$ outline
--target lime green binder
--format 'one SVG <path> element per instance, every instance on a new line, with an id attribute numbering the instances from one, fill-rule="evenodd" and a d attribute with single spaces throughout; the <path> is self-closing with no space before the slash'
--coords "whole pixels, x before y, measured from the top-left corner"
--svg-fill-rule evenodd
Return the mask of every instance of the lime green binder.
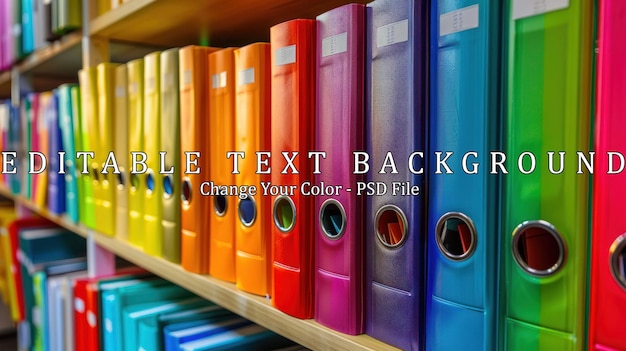
<path id="1" fill-rule="evenodd" d="M 592 0 L 545 0 L 544 6 L 533 7 L 533 1 L 519 0 L 508 0 L 507 20 L 508 26 L 508 61 L 506 65 L 506 114 L 504 142 L 509 174 L 504 175 L 503 211 L 503 290 L 504 341 L 506 350 L 582 350 L 584 346 L 586 263 L 588 232 L 588 173 L 578 174 L 578 151 L 589 151 L 590 99 L 592 40 Z M 549 163 L 548 152 L 554 152 L 552 170 Z M 562 173 L 559 152 L 565 152 Z M 518 163 L 521 155 L 521 168 Z"/>
<path id="2" fill-rule="evenodd" d="M 97 112 L 98 114 L 97 100 L 96 67 L 80 69 L 79 74 L 79 82 L 81 91 L 80 102 L 80 121 L 79 130 L 80 148 L 77 146 L 77 151 L 98 153 L 97 140 L 98 140 L 97 129 Z M 95 210 L 95 202 L 94 193 L 98 192 L 100 187 L 98 173 L 98 166 L 95 162 L 95 159 L 84 155 L 77 162 L 77 168 L 80 173 L 79 178 L 79 183 L 82 183 L 82 203 L 79 211 L 80 221 L 86 226 L 92 229 L 96 229 Z M 88 173 L 83 173 L 85 159 L 87 159 L 87 169 Z"/>

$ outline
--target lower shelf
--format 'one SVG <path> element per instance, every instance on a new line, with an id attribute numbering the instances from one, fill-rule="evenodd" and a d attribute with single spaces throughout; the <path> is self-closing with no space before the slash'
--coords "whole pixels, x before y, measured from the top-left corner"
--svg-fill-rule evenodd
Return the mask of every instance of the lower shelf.
<path id="1" fill-rule="evenodd" d="M 40 208 L 25 198 L 11 194 L 7 189 L 0 188 L 0 195 L 10 198 L 34 212 L 80 235 L 93 240 L 102 248 L 157 275 L 189 290 L 247 319 L 313 350 L 399 350 L 366 335 L 351 336 L 334 331 L 321 325 L 313 320 L 302 320 L 289 316 L 273 307 L 270 300 L 262 297 L 247 293 L 236 288 L 235 284 L 222 281 L 206 275 L 201 275 L 184 271 L 180 265 L 172 263 L 162 258 L 149 255 L 128 243 L 113 237 L 106 236 L 70 222 L 65 217 L 52 214 L 45 209 Z"/>

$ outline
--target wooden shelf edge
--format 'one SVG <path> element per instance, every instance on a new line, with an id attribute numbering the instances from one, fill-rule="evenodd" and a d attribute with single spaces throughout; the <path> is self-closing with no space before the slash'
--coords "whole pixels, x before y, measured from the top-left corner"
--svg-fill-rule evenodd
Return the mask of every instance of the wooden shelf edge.
<path id="1" fill-rule="evenodd" d="M 3 186 L 0 186 L 0 195 L 10 198 L 36 213 L 86 238 L 91 234 L 97 244 L 103 248 L 149 271 L 229 310 L 264 327 L 274 331 L 310 349 L 320 350 L 398 350 L 398 349 L 364 334 L 356 336 L 346 335 L 327 328 L 312 320 L 301 320 L 285 314 L 272 306 L 270 300 L 262 297 L 247 293 L 236 288 L 235 284 L 219 280 L 210 276 L 197 274 L 186 271 L 179 265 L 158 257 L 146 254 L 140 249 L 128 243 L 117 238 L 104 235 L 86 228 L 82 225 L 72 223 L 64 216 L 59 216 L 51 213 L 46 209 L 41 208 L 22 196 L 13 194 Z"/>
<path id="2" fill-rule="evenodd" d="M 20 73 L 26 73 L 56 56 L 82 43 L 82 32 L 79 30 L 65 35 L 57 41 L 51 43 L 45 47 L 38 49 L 25 58 L 22 62 L 17 65 L 18 69 Z"/>
<path id="3" fill-rule="evenodd" d="M 125 19 L 135 14 L 159 0 L 131 0 L 133 1 L 128 1 L 121 4 L 117 7 L 91 20 L 89 24 L 89 32 L 90 36 L 98 36 L 103 34 L 108 28 Z"/>

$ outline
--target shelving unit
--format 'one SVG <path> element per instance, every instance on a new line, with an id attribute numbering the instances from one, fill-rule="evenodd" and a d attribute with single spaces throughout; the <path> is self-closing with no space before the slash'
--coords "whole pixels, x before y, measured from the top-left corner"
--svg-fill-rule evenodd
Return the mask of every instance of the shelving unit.
<path id="1" fill-rule="evenodd" d="M 311 18 L 335 7 L 355 1 L 345 0 L 294 1 L 290 0 L 257 1 L 251 0 L 234 0 L 230 1 L 212 0 L 203 1 L 187 0 L 130 0 L 100 16 L 95 16 L 96 0 L 83 0 L 84 18 L 91 19 L 84 23 L 84 30 L 71 33 L 30 55 L 8 72 L 0 72 L 0 98 L 7 98 L 18 91 L 22 81 L 34 91 L 50 90 L 63 83 L 77 82 L 77 70 L 106 61 L 126 62 L 156 50 L 193 44 L 203 44 L 218 47 L 240 46 L 259 41 L 269 41 L 270 26 L 295 18 Z M 95 232 L 81 225 L 70 222 L 66 217 L 53 214 L 21 196 L 13 194 L 0 185 L 0 195 L 12 199 L 16 205 L 48 219 L 86 238 L 91 249 L 90 272 L 105 272 L 111 269 L 113 254 L 121 257 L 195 293 L 256 323 L 274 331 L 308 348 L 316 350 L 398 350 L 366 335 L 350 336 L 329 329 L 311 320 L 302 320 L 288 316 L 272 306 L 271 300 L 238 290 L 235 285 L 209 276 L 187 272 L 179 265 L 148 254 L 124 241 Z"/>
<path id="2" fill-rule="evenodd" d="M 241 316 L 278 333 L 310 349 L 319 350 L 399 350 L 366 335 L 351 336 L 334 331 L 319 324 L 312 320 L 301 320 L 287 315 L 272 306 L 269 299 L 247 293 L 237 289 L 234 284 L 222 281 L 206 275 L 201 275 L 184 271 L 181 266 L 158 257 L 152 256 L 124 241 L 95 232 L 83 226 L 72 223 L 66 217 L 53 214 L 21 196 L 14 195 L 4 187 L 0 187 L 0 195 L 14 200 L 18 204 L 39 215 L 90 240 L 94 240 L 102 248 L 159 276 L 185 288 Z"/>

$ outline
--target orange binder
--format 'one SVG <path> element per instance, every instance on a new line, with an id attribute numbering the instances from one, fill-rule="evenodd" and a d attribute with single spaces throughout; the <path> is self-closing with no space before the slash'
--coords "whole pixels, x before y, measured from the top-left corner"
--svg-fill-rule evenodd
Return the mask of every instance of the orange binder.
<path id="1" fill-rule="evenodd" d="M 269 175 L 257 174 L 254 156 L 256 151 L 271 151 L 271 128 L 270 43 L 256 43 L 235 50 L 235 82 L 236 86 L 235 150 L 245 152 L 246 158 L 240 165 L 239 173 L 236 177 L 237 187 L 254 185 L 257 189 L 261 189 L 260 183 L 269 181 Z M 266 296 L 270 294 L 272 278 L 271 273 L 272 246 L 271 237 L 271 196 L 263 196 L 258 190 L 256 195 L 238 200 L 235 234 L 236 259 L 235 263 L 237 288 L 255 294 Z"/>
<path id="2" fill-rule="evenodd" d="M 208 131 L 214 131 L 209 139 L 209 179 L 216 186 L 229 186 L 235 184 L 235 179 L 232 173 L 232 161 L 226 157 L 227 153 L 234 150 L 235 105 L 234 76 L 234 48 L 225 48 L 209 55 L 209 116 Z M 210 201 L 209 220 L 210 245 L 209 256 L 209 274 L 217 278 L 233 282 L 235 281 L 235 231 L 236 215 L 235 206 L 237 197 L 218 194 L 213 194 Z"/>
<path id="3" fill-rule="evenodd" d="M 144 85 L 144 59 L 137 59 L 127 63 L 128 81 L 128 149 L 129 153 L 138 152 L 143 152 L 144 143 L 143 138 Z M 145 232 L 143 220 L 143 209 L 144 197 L 146 189 L 143 179 L 144 170 L 139 164 L 133 171 L 132 156 L 129 162 L 129 179 L 128 202 L 128 241 L 133 245 L 143 248 Z"/>
<path id="4" fill-rule="evenodd" d="M 313 196 L 304 196 L 298 190 L 304 182 L 311 182 L 313 177 L 311 163 L 307 158 L 308 152 L 313 150 L 315 137 L 315 65 L 316 49 L 315 20 L 297 19 L 273 26 L 270 31 L 272 65 L 271 106 L 272 117 L 271 130 L 272 140 L 271 144 L 272 158 L 271 184 L 291 187 L 274 197 L 273 206 L 274 225 L 272 230 L 273 252 L 273 274 L 274 280 L 272 297 L 274 306 L 286 313 L 299 318 L 312 318 L 313 313 L 314 244 Z M 288 152 L 297 171 L 287 167 L 286 158 L 281 157 L 282 152 Z M 295 158 L 293 152 L 298 152 Z"/>
<path id="5" fill-rule="evenodd" d="M 43 172 L 38 174 L 33 174 L 33 187 L 35 190 L 34 198 L 35 204 L 41 208 L 45 208 L 47 203 L 48 174 L 47 171 L 49 164 L 50 157 L 59 157 L 56 155 L 49 155 L 49 142 L 47 122 L 49 113 L 48 110 L 51 103 L 52 96 L 52 92 L 43 92 L 39 94 L 39 103 L 37 107 L 37 111 L 32 111 L 35 117 L 33 124 L 36 128 L 35 132 L 38 136 L 38 150 L 32 150 L 40 152 L 45 156 L 46 164 Z M 43 166 L 36 157 L 35 162 L 36 170 L 39 170 Z"/>
<path id="6" fill-rule="evenodd" d="M 96 162 L 100 167 L 97 175 L 100 183 L 99 198 L 96 204 L 96 223 L 98 231 L 106 235 L 113 236 L 115 229 L 115 215 L 116 211 L 115 202 L 115 186 L 116 174 L 114 174 L 114 167 L 107 167 L 106 173 L 102 173 L 109 154 L 114 151 L 114 140 L 115 136 L 114 131 L 114 90 L 115 70 L 118 64 L 108 63 L 102 63 L 97 66 L 98 112 L 97 119 L 98 139 L 95 141 L 99 143 L 97 149 L 96 158 Z"/>
<path id="7" fill-rule="evenodd" d="M 179 50 L 180 108 L 181 132 L 181 164 L 183 172 L 181 190 L 181 264 L 184 269 L 197 273 L 208 273 L 209 233 L 208 213 L 210 197 L 200 195 L 200 185 L 208 175 L 208 141 L 209 137 L 207 100 L 208 92 L 208 56 L 214 49 L 198 46 L 187 46 Z"/>

